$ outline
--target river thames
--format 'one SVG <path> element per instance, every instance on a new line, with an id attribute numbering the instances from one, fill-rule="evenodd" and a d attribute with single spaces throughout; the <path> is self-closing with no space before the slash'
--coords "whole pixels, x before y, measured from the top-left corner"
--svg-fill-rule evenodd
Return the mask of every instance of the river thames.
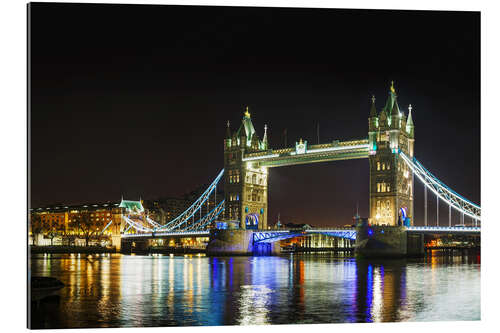
<path id="1" fill-rule="evenodd" d="M 91 255 L 77 254 L 32 255 L 29 264 L 32 276 L 49 276 L 59 278 L 66 286 L 53 296 L 38 304 L 32 303 L 32 328 L 120 327 L 285 324 L 370 322 L 480 320 L 480 258 L 478 254 L 466 256 L 431 256 L 424 259 L 407 260 L 363 261 L 331 253 L 295 254 L 271 257 L 206 257 L 202 255 L 151 255 L 147 256 L 112 254 Z"/>

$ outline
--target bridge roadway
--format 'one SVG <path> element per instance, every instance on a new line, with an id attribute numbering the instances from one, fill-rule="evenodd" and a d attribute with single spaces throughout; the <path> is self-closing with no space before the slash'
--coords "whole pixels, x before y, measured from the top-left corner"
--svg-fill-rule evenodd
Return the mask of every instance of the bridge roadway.
<path id="1" fill-rule="evenodd" d="M 334 237 L 344 238 L 354 240 L 356 239 L 356 228 L 326 228 L 324 229 L 291 229 L 269 230 L 255 230 L 253 234 L 253 239 L 254 243 L 265 243 L 274 242 L 295 237 L 306 236 L 314 234 L 322 234 Z M 482 231 L 480 227 L 450 227 L 428 226 L 424 227 L 418 226 L 405 227 L 407 232 L 413 234 L 478 234 Z M 122 234 L 121 237 L 127 239 L 151 239 L 171 237 L 210 237 L 210 230 L 202 231 L 177 231 L 150 233 L 128 234 Z"/>
<path id="2" fill-rule="evenodd" d="M 307 142 L 301 143 L 297 146 L 292 148 L 284 148 L 260 152 L 244 154 L 242 161 L 255 163 L 257 166 L 274 167 L 313 163 L 318 162 L 351 159 L 368 158 L 370 150 L 368 140 L 363 138 L 362 140 L 342 141 L 335 141 L 331 143 L 314 145 L 307 146 Z M 298 148 L 302 145 L 302 149 Z"/>

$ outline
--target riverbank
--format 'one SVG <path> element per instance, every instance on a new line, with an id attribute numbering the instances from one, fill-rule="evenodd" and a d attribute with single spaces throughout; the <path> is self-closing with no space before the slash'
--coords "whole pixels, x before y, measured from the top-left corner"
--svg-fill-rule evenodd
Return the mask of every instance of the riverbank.
<path id="1" fill-rule="evenodd" d="M 92 246 L 63 246 L 59 245 L 49 246 L 36 246 L 30 245 L 29 248 L 31 254 L 48 253 L 53 254 L 76 253 L 94 254 L 95 253 L 116 253 L 116 249 L 114 247 L 108 248 L 110 247 Z"/>

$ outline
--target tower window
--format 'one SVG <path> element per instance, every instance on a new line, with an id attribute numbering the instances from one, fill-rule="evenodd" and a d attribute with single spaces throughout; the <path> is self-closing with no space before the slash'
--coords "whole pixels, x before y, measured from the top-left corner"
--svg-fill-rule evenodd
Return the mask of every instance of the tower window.
<path id="1" fill-rule="evenodd" d="M 377 169 L 379 172 L 380 168 L 380 162 L 377 162 Z"/>

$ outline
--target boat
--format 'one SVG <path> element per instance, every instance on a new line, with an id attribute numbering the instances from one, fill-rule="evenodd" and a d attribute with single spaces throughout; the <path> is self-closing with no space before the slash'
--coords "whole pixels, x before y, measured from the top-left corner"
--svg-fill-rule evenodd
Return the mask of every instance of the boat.
<path id="1" fill-rule="evenodd" d="M 58 290 L 62 289 L 66 285 L 59 280 L 55 278 L 51 277 L 31 277 L 31 286 L 30 291 L 31 297 L 31 301 L 38 301 L 46 297 L 54 295 Z"/>

